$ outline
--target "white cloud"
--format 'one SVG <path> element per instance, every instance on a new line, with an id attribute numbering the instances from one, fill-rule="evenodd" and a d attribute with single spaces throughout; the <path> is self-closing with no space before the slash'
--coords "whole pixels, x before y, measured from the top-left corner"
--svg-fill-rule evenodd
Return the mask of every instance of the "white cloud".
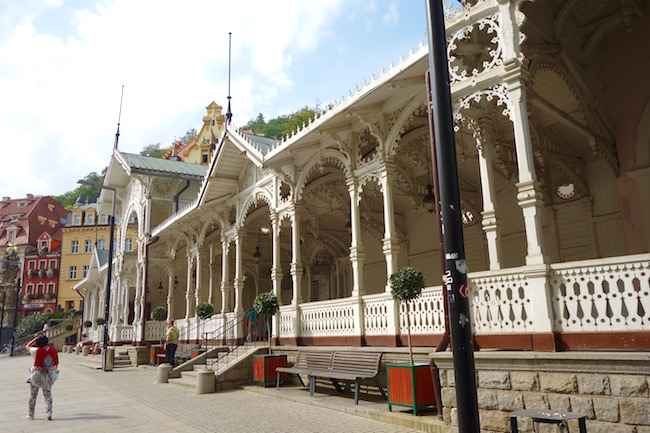
<path id="1" fill-rule="evenodd" d="M 225 107 L 227 90 L 228 32 L 232 30 L 232 85 L 234 120 L 244 123 L 270 104 L 292 85 L 290 69 L 297 54 L 317 49 L 324 29 L 339 12 L 343 0 L 311 2 L 284 0 L 279 8 L 275 3 L 260 0 L 237 3 L 159 0 L 103 0 L 96 3 L 80 2 L 85 9 L 68 10 L 75 1 L 45 0 L 29 2 L 29 8 L 11 2 L 0 10 L 3 27 L 10 30 L 0 34 L 0 119 L 6 157 L 0 159 L 0 195 L 18 197 L 27 194 L 60 194 L 76 187 L 76 181 L 91 171 L 99 171 L 108 163 L 117 121 L 121 86 L 125 85 L 120 144 L 122 150 L 136 153 L 148 144 L 159 142 L 166 145 L 189 129 L 199 127 L 205 106 L 213 99 Z M 65 20 L 46 22 L 47 13 L 67 14 Z"/>
<path id="2" fill-rule="evenodd" d="M 395 3 L 390 3 L 388 10 L 384 14 L 382 18 L 382 25 L 385 26 L 396 25 L 399 21 L 399 13 L 397 7 Z"/>

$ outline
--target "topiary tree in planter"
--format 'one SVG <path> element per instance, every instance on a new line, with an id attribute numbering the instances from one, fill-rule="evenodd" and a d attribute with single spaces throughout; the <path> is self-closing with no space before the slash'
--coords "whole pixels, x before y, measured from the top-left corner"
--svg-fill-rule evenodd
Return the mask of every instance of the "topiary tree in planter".
<path id="1" fill-rule="evenodd" d="M 267 328 L 268 332 L 269 352 L 269 356 L 272 352 L 271 345 L 271 329 L 270 318 L 275 315 L 279 308 L 278 304 L 278 300 L 274 293 L 270 291 L 259 294 L 255 299 L 253 303 L 253 307 L 255 311 L 259 314 L 265 314 L 265 321 Z"/>
<path id="2" fill-rule="evenodd" d="M 99 317 L 95 319 L 95 324 L 99 326 L 104 325 L 105 323 L 105 319 L 101 317 Z"/>
<path id="3" fill-rule="evenodd" d="M 196 305 L 195 310 L 195 312 L 198 317 L 202 319 L 205 319 L 209 317 L 213 314 L 214 310 L 214 308 L 212 304 L 205 302 L 200 302 Z"/>
<path id="4" fill-rule="evenodd" d="M 160 306 L 156 307 L 152 310 L 151 315 L 152 320 L 157 321 L 162 321 L 166 320 L 167 316 L 167 311 L 164 307 Z"/>
<path id="5" fill-rule="evenodd" d="M 410 327 L 409 306 L 411 302 L 419 297 L 425 285 L 424 276 L 420 271 L 407 266 L 399 270 L 390 276 L 391 292 L 393 298 L 401 302 L 406 302 L 406 323 L 409 354 L 411 365 L 414 364 L 412 351 Z"/>
<path id="6" fill-rule="evenodd" d="M 89 320 L 85 320 L 83 323 L 83 327 L 85 328 L 89 328 L 92 327 L 92 322 Z"/>

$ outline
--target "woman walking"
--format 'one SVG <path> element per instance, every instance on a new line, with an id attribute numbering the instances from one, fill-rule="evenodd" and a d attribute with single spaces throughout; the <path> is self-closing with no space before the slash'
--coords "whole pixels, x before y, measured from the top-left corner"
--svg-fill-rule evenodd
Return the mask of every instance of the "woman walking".
<path id="1" fill-rule="evenodd" d="M 33 338 L 26 346 L 26 348 L 32 356 L 34 362 L 30 370 L 30 375 L 27 382 L 30 383 L 30 389 L 29 412 L 26 419 L 34 419 L 35 406 L 39 388 L 42 389 L 46 404 L 47 416 L 48 421 L 52 419 L 52 399 L 51 388 L 54 381 L 58 366 L 58 354 L 56 350 L 53 346 L 48 346 L 48 338 L 43 335 Z"/>

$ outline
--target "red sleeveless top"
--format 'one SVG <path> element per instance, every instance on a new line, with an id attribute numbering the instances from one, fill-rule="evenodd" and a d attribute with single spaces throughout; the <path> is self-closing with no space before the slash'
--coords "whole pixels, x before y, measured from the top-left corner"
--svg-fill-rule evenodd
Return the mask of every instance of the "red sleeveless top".
<path id="1" fill-rule="evenodd" d="M 58 355 L 56 350 L 52 345 L 47 347 L 42 347 L 37 349 L 34 362 L 35 367 L 43 368 L 47 368 L 58 365 Z"/>

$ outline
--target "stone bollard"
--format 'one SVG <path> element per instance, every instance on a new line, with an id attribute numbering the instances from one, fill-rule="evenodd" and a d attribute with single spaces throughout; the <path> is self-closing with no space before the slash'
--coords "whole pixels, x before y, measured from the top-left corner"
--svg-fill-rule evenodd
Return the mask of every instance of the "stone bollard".
<path id="1" fill-rule="evenodd" d="M 158 370 L 158 374 L 157 383 L 168 383 L 169 374 L 173 368 L 171 364 L 167 363 L 164 363 L 159 365 Z"/>
<path id="2" fill-rule="evenodd" d="M 82 356 L 88 356 L 90 352 L 90 346 L 83 346 L 82 349 Z"/>
<path id="3" fill-rule="evenodd" d="M 215 393 L 215 380 L 214 371 L 210 370 L 199 370 L 197 376 L 197 394 Z"/>
<path id="4" fill-rule="evenodd" d="M 81 346 L 75 346 L 74 350 L 75 354 L 79 355 L 81 352 Z"/>

